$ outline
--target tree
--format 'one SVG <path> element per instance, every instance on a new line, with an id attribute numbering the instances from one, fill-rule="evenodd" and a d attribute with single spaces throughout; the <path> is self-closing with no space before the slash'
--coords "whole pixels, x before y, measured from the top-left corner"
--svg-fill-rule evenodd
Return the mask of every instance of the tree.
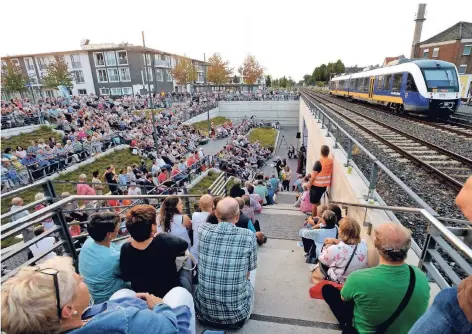
<path id="1" fill-rule="evenodd" d="M 13 63 L 10 59 L 5 61 L 6 64 L 2 66 L 1 73 L 1 81 L 2 89 L 7 92 L 11 93 L 18 92 L 22 92 L 27 89 L 26 85 L 28 84 L 28 78 L 24 74 L 21 68 Z"/>
<path id="2" fill-rule="evenodd" d="M 338 59 L 334 66 L 335 68 L 335 72 L 339 74 L 342 73 L 344 73 L 345 69 L 345 67 L 343 63 L 340 59 Z"/>
<path id="3" fill-rule="evenodd" d="M 279 79 L 273 79 L 271 85 L 272 83 L 272 87 L 279 87 Z"/>
<path id="4" fill-rule="evenodd" d="M 306 86 L 307 86 L 312 84 L 312 76 L 310 74 L 306 74 L 305 76 L 304 74 L 303 80 Z"/>
<path id="5" fill-rule="evenodd" d="M 259 63 L 253 55 L 248 54 L 245 59 L 242 65 L 238 70 L 239 72 L 243 77 L 244 83 L 251 85 L 255 84 L 260 78 L 263 74 L 263 69 Z"/>
<path id="6" fill-rule="evenodd" d="M 229 61 L 224 61 L 219 53 L 215 53 L 207 60 L 210 64 L 208 68 L 207 77 L 208 77 L 208 81 L 217 84 L 224 84 L 228 82 L 228 78 L 232 75 L 233 69 L 229 67 Z"/>
<path id="7" fill-rule="evenodd" d="M 185 85 L 192 82 L 196 81 L 197 77 L 197 73 L 195 68 L 190 58 L 185 57 L 178 57 L 178 61 L 175 67 L 171 71 L 172 76 L 176 81 L 178 85 Z"/>
<path id="8" fill-rule="evenodd" d="M 43 83 L 44 87 L 48 88 L 55 89 L 59 86 L 62 85 L 69 88 L 73 86 L 73 78 L 72 74 L 68 71 L 68 66 L 63 57 L 55 56 L 55 60 L 47 66 L 47 72 L 43 79 Z"/>
<path id="9" fill-rule="evenodd" d="M 267 75 L 265 78 L 265 85 L 266 87 L 270 87 L 272 83 L 272 80 L 271 75 Z"/>

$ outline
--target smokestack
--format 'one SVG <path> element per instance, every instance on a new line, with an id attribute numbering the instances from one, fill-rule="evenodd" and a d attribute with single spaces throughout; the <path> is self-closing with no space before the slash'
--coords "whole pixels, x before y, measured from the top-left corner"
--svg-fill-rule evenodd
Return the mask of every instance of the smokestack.
<path id="1" fill-rule="evenodd" d="M 423 24 L 424 21 L 426 20 L 425 15 L 426 8 L 426 4 L 423 3 L 418 5 L 418 11 L 416 14 L 415 23 L 415 27 L 412 45 L 410 56 L 410 58 L 415 58 L 415 52 L 419 43 L 420 43 Z"/>

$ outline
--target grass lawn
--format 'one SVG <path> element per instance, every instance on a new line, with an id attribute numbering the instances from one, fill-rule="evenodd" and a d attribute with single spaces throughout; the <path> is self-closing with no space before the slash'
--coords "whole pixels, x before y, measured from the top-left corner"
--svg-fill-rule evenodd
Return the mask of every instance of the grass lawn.
<path id="1" fill-rule="evenodd" d="M 121 169 L 130 166 L 134 163 L 140 164 L 141 157 L 134 155 L 127 149 L 123 149 L 112 153 L 96 160 L 96 161 L 90 164 L 83 166 L 76 170 L 62 175 L 54 180 L 72 181 L 77 182 L 80 174 L 86 174 L 88 183 L 92 181 L 92 172 L 98 170 L 102 176 L 109 165 L 115 165 L 117 174 Z M 43 191 L 41 186 L 39 186 L 15 195 L 15 197 L 19 197 L 23 198 L 25 204 L 33 202 L 36 194 Z M 64 192 L 69 192 L 71 195 L 76 194 L 76 185 L 60 183 L 54 183 L 55 191 L 58 196 Z M 1 199 L 1 213 L 3 214 L 10 210 L 12 196 Z M 2 247 L 6 247 L 20 241 L 20 239 L 10 238 L 2 241 Z M 147 165 L 151 167 L 150 161 L 146 159 Z M 5 223 L 10 222 L 10 220 L 5 220 L 0 223 Z M 104 192 L 108 191 L 108 187 L 105 187 Z M 31 209 L 28 211 L 32 212 L 35 209 Z M 102 182 L 106 181 L 101 177 Z"/>
<path id="2" fill-rule="evenodd" d="M 5 148 L 10 147 L 14 152 L 17 146 L 21 146 L 25 149 L 30 145 L 30 141 L 34 140 L 37 144 L 38 139 L 43 139 L 47 145 L 50 137 L 54 137 L 57 142 L 61 142 L 62 137 L 58 132 L 54 132 L 49 126 L 43 125 L 39 129 L 29 133 L 24 133 L 8 138 L 1 138 L 1 151 L 3 152 Z"/>
<path id="3" fill-rule="evenodd" d="M 264 147 L 269 148 L 272 152 L 274 149 L 276 144 L 275 142 L 277 135 L 277 130 L 268 127 L 266 128 L 255 128 L 250 131 L 249 135 L 249 139 L 253 144 L 257 141 Z"/>
<path id="4" fill-rule="evenodd" d="M 210 172 L 204 178 L 200 180 L 200 182 L 195 185 L 191 188 L 189 189 L 189 193 L 192 194 L 206 194 L 208 189 L 218 177 L 221 173 L 213 171 L 208 171 Z"/>
<path id="5" fill-rule="evenodd" d="M 202 120 L 204 121 L 197 122 L 192 124 L 196 129 L 201 131 L 205 134 L 208 135 L 208 121 L 206 120 Z M 209 123 L 214 122 L 215 127 L 219 125 L 223 124 L 230 121 L 230 119 L 224 117 L 218 116 L 219 117 L 211 118 Z"/>

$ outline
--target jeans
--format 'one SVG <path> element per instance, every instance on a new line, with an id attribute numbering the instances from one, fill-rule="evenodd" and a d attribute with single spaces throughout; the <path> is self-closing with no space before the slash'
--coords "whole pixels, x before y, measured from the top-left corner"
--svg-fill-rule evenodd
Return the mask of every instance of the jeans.
<path id="1" fill-rule="evenodd" d="M 190 327 L 189 329 L 192 334 L 196 333 L 195 320 L 195 311 L 193 298 L 191 294 L 185 289 L 181 287 L 175 287 L 168 292 L 163 298 L 163 302 L 172 308 L 185 305 L 189 307 L 191 314 Z M 110 298 L 110 300 L 122 298 L 127 297 L 134 297 L 137 295 L 134 291 L 127 289 L 121 289 L 114 293 Z"/>
<path id="2" fill-rule="evenodd" d="M 467 318 L 462 310 L 459 306 L 457 298 L 457 287 L 443 289 L 436 297 L 432 305 L 414 325 L 409 332 L 409 334 L 426 333 L 431 334 L 454 333 L 467 334 L 472 333 L 472 323 L 468 322 Z"/>

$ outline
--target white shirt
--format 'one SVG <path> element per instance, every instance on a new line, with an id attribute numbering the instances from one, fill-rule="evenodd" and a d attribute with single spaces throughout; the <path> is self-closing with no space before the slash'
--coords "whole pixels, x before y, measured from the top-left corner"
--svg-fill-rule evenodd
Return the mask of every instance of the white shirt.
<path id="1" fill-rule="evenodd" d="M 128 189 L 128 194 L 131 195 L 141 195 L 141 189 L 139 187 L 135 187 L 134 189 L 130 187 Z"/>
<path id="2" fill-rule="evenodd" d="M 46 237 L 44 238 L 33 245 L 29 247 L 29 248 L 35 257 L 43 253 L 52 247 L 55 242 L 55 238 L 53 237 Z M 47 260 L 56 256 L 58 255 L 54 252 L 50 252 L 40 260 L 35 262 L 37 263 L 41 263 Z"/>
<path id="3" fill-rule="evenodd" d="M 205 224 L 208 217 L 210 213 L 208 212 L 194 212 L 192 216 L 192 220 L 193 240 L 193 244 L 190 250 L 190 251 L 197 261 L 198 263 L 198 246 L 199 242 L 198 237 L 198 229 L 201 225 Z"/>

